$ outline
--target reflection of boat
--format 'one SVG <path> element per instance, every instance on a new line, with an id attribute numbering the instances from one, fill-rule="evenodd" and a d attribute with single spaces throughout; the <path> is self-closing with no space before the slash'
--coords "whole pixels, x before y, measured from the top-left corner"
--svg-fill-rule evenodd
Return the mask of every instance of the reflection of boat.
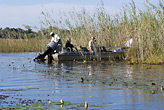
<path id="1" fill-rule="evenodd" d="M 73 61 L 88 60 L 105 60 L 114 59 L 112 58 L 116 59 L 120 59 L 124 57 L 125 55 L 125 51 L 121 49 L 118 50 L 113 51 L 109 51 L 99 52 L 93 54 L 87 51 L 86 53 L 86 51 L 82 51 L 68 52 L 68 51 L 60 53 L 53 54 L 53 59 L 56 61 Z"/>

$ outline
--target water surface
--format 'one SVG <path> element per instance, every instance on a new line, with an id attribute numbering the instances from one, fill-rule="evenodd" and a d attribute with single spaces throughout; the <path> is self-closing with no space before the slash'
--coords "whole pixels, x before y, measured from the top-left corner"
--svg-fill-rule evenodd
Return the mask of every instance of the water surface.
<path id="1" fill-rule="evenodd" d="M 109 109 L 116 110 L 136 110 L 140 109 L 145 110 L 163 110 L 164 104 L 164 91 L 162 91 L 160 87 L 164 85 L 164 69 L 162 65 L 129 65 L 124 62 L 115 62 L 111 64 L 109 61 L 95 62 L 53 62 L 53 64 L 39 63 L 34 62 L 33 59 L 37 54 L 35 53 L 20 53 L 18 54 L 0 54 L 0 100 L 0 108 L 3 109 L 15 108 L 16 109 L 85 109 L 84 106 L 85 101 L 89 102 L 88 103 L 88 109 L 109 110 Z M 65 103 L 61 106 L 60 101 L 62 98 Z M 48 102 L 51 101 L 51 104 Z"/>

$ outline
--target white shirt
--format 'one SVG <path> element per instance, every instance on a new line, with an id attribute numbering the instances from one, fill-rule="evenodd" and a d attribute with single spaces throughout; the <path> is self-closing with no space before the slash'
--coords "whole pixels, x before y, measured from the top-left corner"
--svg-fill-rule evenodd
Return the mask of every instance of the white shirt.
<path id="1" fill-rule="evenodd" d="M 96 46 L 96 43 L 92 40 L 90 40 L 89 43 L 89 48 L 90 46 L 93 51 Z"/>
<path id="2" fill-rule="evenodd" d="M 52 41 L 57 43 L 59 41 L 60 37 L 60 36 L 56 34 L 52 37 L 51 41 L 52 43 Z"/>
<path id="3" fill-rule="evenodd" d="M 132 38 L 130 39 L 127 41 L 126 40 L 125 46 L 130 47 L 132 47 Z"/>

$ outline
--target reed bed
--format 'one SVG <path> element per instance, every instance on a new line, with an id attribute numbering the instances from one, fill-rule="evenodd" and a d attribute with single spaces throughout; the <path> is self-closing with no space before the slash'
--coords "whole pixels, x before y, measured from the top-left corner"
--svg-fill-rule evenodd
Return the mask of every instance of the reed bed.
<path id="1" fill-rule="evenodd" d="M 147 0 L 146 0 L 145 5 L 145 9 L 143 10 L 137 9 L 133 0 L 132 1 L 129 5 L 125 4 L 123 6 L 123 11 L 118 14 L 114 16 L 109 15 L 103 5 L 96 9 L 95 13 L 91 15 L 91 14 L 87 13 L 85 9 L 83 8 L 81 12 L 70 12 L 69 15 L 65 13 L 61 14 L 61 18 L 63 18 L 62 16 L 64 15 L 66 19 L 62 19 L 58 21 L 54 18 L 55 19 L 51 19 L 53 18 L 50 13 L 45 13 L 43 14 L 46 20 L 44 22 L 44 26 L 48 28 L 49 26 L 54 27 L 61 25 L 59 26 L 69 29 L 70 33 L 67 35 L 69 36 L 73 39 L 72 42 L 77 45 L 79 45 L 88 46 L 88 42 L 90 38 L 92 35 L 96 37 L 97 41 L 97 45 L 99 45 L 109 47 L 113 47 L 124 46 L 124 42 L 128 39 L 129 34 L 133 37 L 133 47 L 128 50 L 126 60 L 130 63 L 140 63 L 159 64 L 163 64 L 164 62 L 164 42 L 163 44 L 164 38 L 164 10 L 163 1 L 159 0 L 159 4 L 156 6 L 152 4 Z M 62 36 L 62 33 L 58 33 L 61 34 Z"/>
<path id="2" fill-rule="evenodd" d="M 31 39 L 0 39 L 0 45 L 1 49 L 0 47 L 0 52 L 4 53 L 15 52 L 13 53 L 22 52 L 38 52 L 42 51 L 46 49 L 46 42 L 48 42 L 48 39 L 43 39 L 43 38 L 41 39 L 33 38 Z"/>
<path id="3" fill-rule="evenodd" d="M 128 39 L 129 34 L 133 37 L 133 43 L 132 48 L 129 49 L 126 56 L 126 60 L 130 63 L 137 63 L 160 64 L 164 64 L 164 42 L 163 44 L 164 38 L 164 10 L 163 1 L 159 0 L 159 4 L 156 6 L 152 4 L 147 0 L 146 1 L 144 10 L 137 9 L 133 0 L 129 5 L 123 4 L 123 11 L 119 13 L 114 16 L 110 16 L 104 7 L 102 2 L 102 6 L 98 7 L 93 14 L 89 14 L 84 8 L 79 12 L 75 12 L 65 13 L 64 12 L 60 14 L 61 18 L 62 19 L 58 20 L 52 15 L 56 15 L 52 12 L 42 12 L 43 17 L 41 29 L 47 29 L 41 32 L 45 33 L 46 30 L 47 35 L 52 31 L 60 35 L 63 43 L 68 37 L 72 39 L 72 44 L 79 46 L 87 46 L 91 36 L 95 36 L 97 40 L 97 45 L 108 47 L 113 47 L 124 46 L 124 42 Z M 19 48 L 16 50 L 25 51 L 40 51 L 44 49 L 48 39 L 44 39 L 45 34 L 42 34 L 42 39 L 36 40 L 38 39 L 12 40 L 7 40 L 15 43 L 18 41 L 20 42 L 18 44 L 10 44 L 5 40 L 0 39 L 0 43 L 0 47 L 7 48 L 7 51 L 12 51 L 14 47 Z M 20 43 L 22 43 L 23 47 L 27 46 L 31 48 L 23 49 Z M 62 30 L 57 30 L 56 27 L 60 28 Z M 1 45 L 3 44 L 9 44 L 7 45 Z"/>

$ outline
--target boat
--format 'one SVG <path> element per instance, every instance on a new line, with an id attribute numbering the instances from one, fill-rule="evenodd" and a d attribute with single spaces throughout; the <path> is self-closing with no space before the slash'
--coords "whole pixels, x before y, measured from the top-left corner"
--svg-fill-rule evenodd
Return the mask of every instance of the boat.
<path id="1" fill-rule="evenodd" d="M 39 54 L 36 58 L 35 56 L 34 61 L 41 62 L 43 62 L 47 60 L 49 62 L 47 63 L 52 63 L 52 60 L 57 61 L 92 61 L 96 60 L 97 61 L 107 60 L 120 59 L 118 60 L 125 58 L 125 53 L 126 53 L 128 48 L 126 47 L 120 47 L 115 49 L 109 50 L 107 51 L 105 47 L 98 48 L 96 52 L 92 53 L 85 47 L 79 47 L 82 49 L 78 50 L 76 48 L 76 51 L 69 51 L 72 49 L 67 48 L 66 50 L 64 47 L 64 51 L 63 51 L 60 53 L 52 53 L 48 55 L 47 54 L 45 58 L 41 58 L 42 54 Z"/>
<path id="2" fill-rule="evenodd" d="M 101 51 L 93 53 L 89 52 L 90 51 L 85 51 L 85 49 L 83 50 L 77 51 L 79 50 L 75 51 L 71 52 L 72 51 L 64 51 L 60 53 L 56 53 L 51 56 L 53 56 L 53 60 L 58 61 L 88 61 L 99 60 L 97 61 L 106 60 L 117 59 L 121 59 L 125 57 L 126 48 L 121 48 L 119 49 L 107 51 L 105 50 L 106 51 Z"/>

